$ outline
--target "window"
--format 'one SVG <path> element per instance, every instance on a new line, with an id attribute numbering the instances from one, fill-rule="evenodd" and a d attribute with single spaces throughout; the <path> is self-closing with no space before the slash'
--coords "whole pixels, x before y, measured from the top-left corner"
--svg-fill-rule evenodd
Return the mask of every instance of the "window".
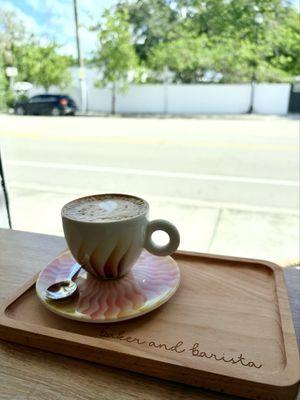
<path id="1" fill-rule="evenodd" d="M 281 263 L 289 259 L 299 259 L 299 125 L 296 117 L 287 112 L 297 109 L 298 89 L 294 86 L 293 99 L 290 103 L 291 84 L 300 73 L 297 57 L 300 39 L 298 33 L 293 31 L 298 14 L 291 2 L 274 2 L 274 6 L 267 0 L 253 2 L 233 1 L 196 2 L 168 1 L 142 0 L 125 1 L 109 0 L 109 9 L 105 12 L 102 2 L 88 1 L 88 14 L 94 15 L 96 31 L 86 31 L 85 1 L 79 7 L 81 56 L 86 60 L 84 69 L 69 63 L 77 59 L 75 29 L 70 29 L 70 35 L 65 36 L 64 27 L 74 26 L 73 2 L 46 10 L 40 9 L 36 25 L 49 24 L 37 32 L 36 54 L 42 59 L 45 52 L 44 29 L 63 46 L 53 44 L 47 49 L 51 63 L 43 62 L 43 70 L 36 68 L 37 79 L 52 93 L 33 97 L 30 102 L 55 102 L 64 96 L 72 98 L 84 115 L 69 119 L 58 115 L 64 112 L 77 113 L 71 99 L 66 108 L 55 104 L 32 106 L 32 114 L 45 113 L 47 117 L 0 116 L 0 137 L 5 157 L 13 226 L 18 229 L 63 235 L 59 212 L 66 201 L 89 194 L 119 192 L 139 195 L 149 201 L 151 208 L 150 218 L 165 218 L 177 225 L 180 232 L 182 249 L 268 259 Z M 21 78 L 31 63 L 23 64 L 20 57 Z M 9 87 L 9 78 L 4 76 L 5 87 Z M 273 32 L 279 32 L 283 35 L 280 41 Z M 65 24 L 54 25 L 64 17 Z M 34 87 L 35 93 L 40 93 L 41 87 Z"/>
<path id="2" fill-rule="evenodd" d="M 48 96 L 44 98 L 44 101 L 47 102 L 54 102 L 58 101 L 58 98 L 54 96 Z"/>
<path id="3" fill-rule="evenodd" d="M 43 101 L 43 97 L 41 96 L 36 96 L 34 97 L 30 99 L 29 98 L 29 103 L 38 103 L 42 101 Z"/>

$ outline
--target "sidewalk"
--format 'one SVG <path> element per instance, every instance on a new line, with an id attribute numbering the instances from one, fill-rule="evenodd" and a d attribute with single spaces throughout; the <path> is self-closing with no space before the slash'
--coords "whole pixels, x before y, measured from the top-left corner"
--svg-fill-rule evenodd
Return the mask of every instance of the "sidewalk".
<path id="1" fill-rule="evenodd" d="M 172 221 L 180 231 L 181 237 L 180 249 L 253 258 L 266 259 L 284 265 L 299 259 L 299 214 L 290 210 L 267 209 L 226 204 L 201 203 L 183 199 L 179 200 L 172 198 L 153 197 L 138 193 L 143 197 L 147 199 L 151 206 L 150 219 L 163 218 Z M 49 192 L 49 190 L 19 188 L 11 186 L 11 204 L 13 228 L 23 230 L 58 235 L 64 235 L 61 226 L 60 213 L 61 207 L 67 202 L 82 195 L 82 193 L 67 192 Z M 156 239 L 163 240 L 165 236 L 156 234 Z"/>

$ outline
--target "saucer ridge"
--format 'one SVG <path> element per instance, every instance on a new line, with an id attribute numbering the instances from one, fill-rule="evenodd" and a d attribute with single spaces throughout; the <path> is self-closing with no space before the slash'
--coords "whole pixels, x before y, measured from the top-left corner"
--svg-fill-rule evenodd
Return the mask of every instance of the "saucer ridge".
<path id="1" fill-rule="evenodd" d="M 153 310 L 166 302 L 177 290 L 180 280 L 180 272 L 177 263 L 170 256 L 164 257 L 155 256 L 144 250 L 135 264 L 127 275 L 119 279 L 113 280 L 101 280 L 81 269 L 76 279 L 78 294 L 69 300 L 55 301 L 47 300 L 44 293 L 45 289 L 54 283 L 64 280 L 71 268 L 76 263 L 68 249 L 67 250 L 62 253 L 41 271 L 36 283 L 36 293 L 43 305 L 53 312 L 67 318 L 87 322 L 106 323 L 122 321 L 140 316 Z"/>

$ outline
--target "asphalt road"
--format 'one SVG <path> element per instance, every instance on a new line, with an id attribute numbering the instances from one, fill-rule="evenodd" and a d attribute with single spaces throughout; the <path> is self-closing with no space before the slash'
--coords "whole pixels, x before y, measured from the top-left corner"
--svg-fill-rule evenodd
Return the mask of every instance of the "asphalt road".
<path id="1" fill-rule="evenodd" d="M 299 205 L 299 125 L 296 119 L 262 117 L 181 119 L 73 117 L 21 117 L 1 115 L 0 120 L 0 142 L 4 153 L 8 184 L 14 188 L 33 189 L 46 188 L 50 191 L 83 193 L 112 192 L 125 192 L 176 200 L 191 203 L 224 204 L 236 207 L 267 209 L 298 210 Z"/>

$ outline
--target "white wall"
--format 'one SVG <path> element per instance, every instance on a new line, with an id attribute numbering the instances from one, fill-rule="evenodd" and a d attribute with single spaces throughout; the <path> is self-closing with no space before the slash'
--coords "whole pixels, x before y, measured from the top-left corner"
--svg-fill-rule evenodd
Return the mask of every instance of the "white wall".
<path id="1" fill-rule="evenodd" d="M 116 112 L 121 113 L 164 113 L 164 109 L 165 95 L 164 85 L 152 85 L 144 84 L 142 85 L 133 85 L 129 88 L 128 92 L 117 95 L 116 104 Z"/>
<path id="2" fill-rule="evenodd" d="M 166 86 L 162 84 L 144 84 L 142 85 L 131 85 L 126 93 L 117 93 L 116 104 L 116 113 L 123 113 L 191 114 L 243 114 L 248 112 L 251 99 L 251 84 L 171 84 Z M 290 92 L 290 84 L 277 84 L 264 83 L 254 85 L 254 112 L 264 114 L 287 114 Z M 88 111 L 111 113 L 111 91 L 107 89 L 94 87 L 99 73 L 94 69 L 87 69 L 86 74 Z M 75 67 L 72 71 L 73 78 L 72 85 L 64 91 L 51 86 L 49 93 L 66 93 L 73 97 L 80 108 L 80 92 L 78 86 L 78 76 Z M 33 88 L 28 95 L 32 95 L 43 92 L 42 88 Z"/>
<path id="3" fill-rule="evenodd" d="M 290 95 L 290 84 L 266 83 L 263 83 L 255 85 L 254 98 L 254 105 L 253 109 L 255 113 L 266 114 L 287 114 L 288 110 L 289 101 Z"/>
<path id="4" fill-rule="evenodd" d="M 244 84 L 237 85 L 235 84 L 194 84 L 192 85 L 170 85 L 168 89 L 168 113 L 173 114 L 240 114 L 245 113 L 249 110 L 250 102 L 250 95 L 251 89 L 250 85 Z"/>
<path id="5" fill-rule="evenodd" d="M 94 82 L 98 79 L 98 74 L 96 70 L 92 69 L 87 69 L 86 72 L 87 96 L 87 107 L 89 111 L 100 111 L 106 113 L 111 113 L 111 92 L 109 89 L 96 87 Z M 81 102 L 76 103 L 79 105 Z"/>
<path id="6" fill-rule="evenodd" d="M 87 108 L 89 111 L 93 111 L 97 112 L 98 111 L 106 113 L 110 113 L 111 111 L 111 91 L 108 89 L 101 89 L 93 87 L 93 88 L 88 89 L 87 96 Z M 77 102 L 78 107 L 80 103 L 81 102 Z"/>

